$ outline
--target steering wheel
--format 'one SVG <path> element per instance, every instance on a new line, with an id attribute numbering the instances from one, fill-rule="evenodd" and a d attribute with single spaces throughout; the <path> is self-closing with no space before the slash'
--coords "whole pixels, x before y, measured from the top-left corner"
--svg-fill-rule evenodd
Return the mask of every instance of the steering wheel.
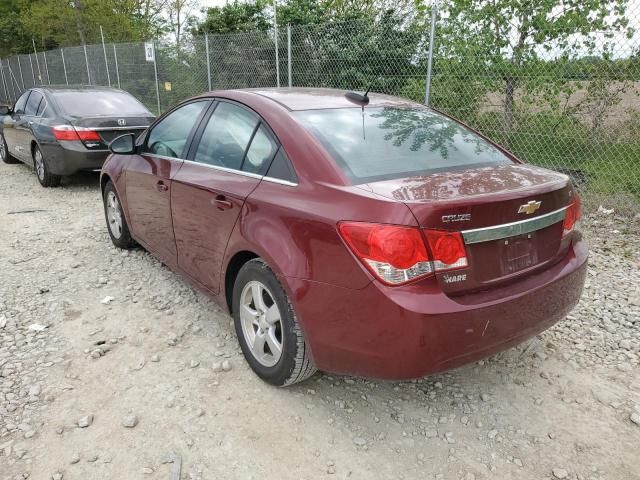
<path id="1" fill-rule="evenodd" d="M 151 152 L 160 155 L 170 157 L 178 157 L 177 153 L 170 147 L 166 144 L 160 141 L 155 141 L 150 147 Z"/>

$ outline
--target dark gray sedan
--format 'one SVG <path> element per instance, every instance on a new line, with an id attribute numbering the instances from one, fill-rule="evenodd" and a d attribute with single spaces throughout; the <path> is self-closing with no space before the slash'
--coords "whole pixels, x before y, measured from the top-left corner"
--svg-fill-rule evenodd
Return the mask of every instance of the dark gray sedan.
<path id="1" fill-rule="evenodd" d="M 40 184 L 45 187 L 59 186 L 62 176 L 85 170 L 100 170 L 109 153 L 108 146 L 111 141 L 122 134 L 131 133 L 137 135 L 144 131 L 154 118 L 147 108 L 134 97 L 125 91 L 103 87 L 60 87 L 48 86 L 29 89 L 23 93 L 12 107 L 0 106 L 0 158 L 6 163 L 22 162 L 33 167 Z"/>

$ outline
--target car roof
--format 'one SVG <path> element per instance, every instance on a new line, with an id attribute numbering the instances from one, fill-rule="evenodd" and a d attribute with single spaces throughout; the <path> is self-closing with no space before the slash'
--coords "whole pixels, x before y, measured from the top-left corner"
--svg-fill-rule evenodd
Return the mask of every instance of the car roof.
<path id="1" fill-rule="evenodd" d="M 117 92 L 123 92 L 123 90 L 111 87 L 105 87 L 90 85 L 49 85 L 45 86 L 41 86 L 35 87 L 48 92 L 53 93 L 60 91 L 72 91 L 95 92 L 102 92 L 106 91 Z"/>
<path id="2" fill-rule="evenodd" d="M 239 91 L 255 94 L 273 100 L 289 110 L 293 111 L 300 110 L 306 110 L 340 108 L 361 108 L 361 104 L 348 100 L 345 95 L 347 91 L 338 89 L 320 88 L 288 88 L 265 88 L 243 89 Z M 369 96 L 370 101 L 367 107 L 384 106 L 415 106 L 420 104 L 404 99 L 388 95 L 374 93 L 370 93 Z"/>

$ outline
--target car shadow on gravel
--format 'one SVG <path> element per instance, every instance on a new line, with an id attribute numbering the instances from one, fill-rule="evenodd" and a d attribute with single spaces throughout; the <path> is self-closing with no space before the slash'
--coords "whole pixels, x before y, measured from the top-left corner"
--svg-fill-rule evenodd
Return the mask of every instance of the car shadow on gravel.
<path id="1" fill-rule="evenodd" d="M 63 188 L 69 189 L 80 188 L 90 188 L 92 187 L 99 188 L 100 183 L 100 172 L 89 171 L 91 172 L 80 172 L 70 176 L 63 178 L 61 186 Z"/>

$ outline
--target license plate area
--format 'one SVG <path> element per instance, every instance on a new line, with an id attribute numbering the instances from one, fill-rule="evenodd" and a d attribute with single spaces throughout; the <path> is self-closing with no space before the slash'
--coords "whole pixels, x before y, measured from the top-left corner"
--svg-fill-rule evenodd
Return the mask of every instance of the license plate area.
<path id="1" fill-rule="evenodd" d="M 535 247 L 536 243 L 535 239 L 536 232 L 525 234 L 500 240 L 499 239 L 501 252 L 500 257 L 502 260 L 502 275 L 510 275 L 529 268 L 538 263 L 538 253 Z"/>

